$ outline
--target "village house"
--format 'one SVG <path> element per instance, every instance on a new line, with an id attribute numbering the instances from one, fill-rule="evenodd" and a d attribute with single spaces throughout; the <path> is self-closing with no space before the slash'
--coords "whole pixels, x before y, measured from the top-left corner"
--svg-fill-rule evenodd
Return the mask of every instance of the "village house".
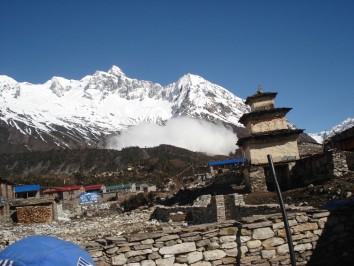
<path id="1" fill-rule="evenodd" d="M 8 206 L 10 215 L 9 218 L 10 221 L 21 223 L 37 223 L 50 222 L 54 221 L 58 219 L 58 214 L 57 207 L 58 201 L 53 197 L 41 198 L 37 198 L 33 197 L 24 199 L 23 198 L 10 200 Z"/>
<path id="2" fill-rule="evenodd" d="M 15 183 L 6 179 L 0 178 L 0 201 L 3 201 L 7 199 L 11 199 L 15 198 L 15 190 L 14 192 Z"/>
<path id="3" fill-rule="evenodd" d="M 34 185 L 29 185 L 15 186 L 15 197 L 18 198 L 24 198 L 22 199 L 31 198 L 40 198 L 40 189 L 41 189 L 40 185 L 36 184 Z"/>
<path id="4" fill-rule="evenodd" d="M 45 199 L 40 198 L 40 186 L 38 185 L 15 186 L 15 183 L 1 178 L 0 181 L 0 221 L 4 221 L 6 222 L 11 221 L 23 223 L 50 222 L 57 219 L 57 208 L 56 210 L 57 203 L 54 199 L 54 197 L 49 197 Z"/>
<path id="5" fill-rule="evenodd" d="M 277 177 L 279 178 L 279 184 L 282 189 L 286 189 L 290 187 L 290 172 L 296 160 L 300 159 L 297 141 L 298 136 L 304 131 L 301 129 L 294 129 L 289 126 L 286 119 L 286 115 L 292 108 L 276 108 L 274 100 L 277 94 L 274 92 L 263 92 L 260 85 L 255 95 L 247 97 L 246 102 L 251 108 L 251 112 L 243 115 L 239 120 L 246 128 L 249 132 L 249 136 L 238 139 L 237 145 L 242 148 L 243 153 L 250 166 L 244 169 L 244 175 L 247 180 L 247 184 L 251 190 L 273 190 L 269 167 L 267 157 L 268 153 L 272 156 Z"/>
<path id="6" fill-rule="evenodd" d="M 78 199 L 81 194 L 89 192 L 105 193 L 106 191 L 106 187 L 102 184 L 96 184 L 98 185 L 83 186 L 77 185 L 65 187 L 57 187 L 53 189 L 48 189 L 43 191 L 44 197 L 49 197 L 53 196 L 61 200 L 69 200 Z"/>
<path id="7" fill-rule="evenodd" d="M 143 183 L 144 184 L 138 184 L 136 187 L 137 192 L 141 192 L 148 193 L 146 192 L 156 191 L 157 187 L 156 189 L 156 185 L 147 184 Z"/>
<path id="8" fill-rule="evenodd" d="M 344 151 L 354 151 L 354 125 L 353 127 L 346 129 L 346 130 L 331 137 L 325 141 L 324 145 L 326 149 L 334 149 Z"/>
<path id="9" fill-rule="evenodd" d="M 327 139 L 323 146 L 322 153 L 317 153 L 297 161 L 295 166 L 292 170 L 293 180 L 300 185 L 307 185 L 314 182 L 320 182 L 329 178 L 346 176 L 350 172 L 354 171 L 354 127 L 352 127 Z"/>
<path id="10" fill-rule="evenodd" d="M 15 198 L 15 193 L 14 191 L 15 183 L 11 181 L 1 178 L 0 179 L 0 221 L 6 220 L 4 221 L 6 221 L 10 219 L 9 205 L 8 201 Z"/>
<path id="11" fill-rule="evenodd" d="M 105 189 L 106 192 L 102 194 L 102 200 L 108 201 L 113 199 L 118 201 L 121 203 L 127 195 L 134 195 L 136 192 L 136 184 L 134 183 L 131 183 L 127 184 L 122 184 L 107 186 Z"/>
<path id="12" fill-rule="evenodd" d="M 246 162 L 246 159 L 242 158 L 237 159 L 209 162 L 208 164 L 209 170 L 211 174 L 215 174 L 228 172 L 234 170 L 235 170 L 241 165 Z"/>

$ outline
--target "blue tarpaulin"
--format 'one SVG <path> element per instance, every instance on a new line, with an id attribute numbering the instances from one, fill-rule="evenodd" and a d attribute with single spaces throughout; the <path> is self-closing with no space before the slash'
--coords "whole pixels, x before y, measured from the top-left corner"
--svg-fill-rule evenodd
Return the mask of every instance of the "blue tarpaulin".
<path id="1" fill-rule="evenodd" d="M 354 204 L 354 200 L 340 200 L 336 201 L 330 201 L 325 204 L 326 207 L 338 207 L 353 206 Z"/>
<path id="2" fill-rule="evenodd" d="M 74 243 L 65 241 L 51 236 L 41 236 L 30 236 L 18 241 L 7 247 L 4 250 L 0 251 L 0 265 L 4 266 L 17 265 L 35 266 L 42 265 L 59 266 L 66 265 L 89 266 L 95 265 L 89 253 Z"/>
<path id="3" fill-rule="evenodd" d="M 82 204 L 86 204 L 98 202 L 98 193 L 96 192 L 91 192 L 89 193 L 85 193 L 80 195 L 80 203 Z"/>

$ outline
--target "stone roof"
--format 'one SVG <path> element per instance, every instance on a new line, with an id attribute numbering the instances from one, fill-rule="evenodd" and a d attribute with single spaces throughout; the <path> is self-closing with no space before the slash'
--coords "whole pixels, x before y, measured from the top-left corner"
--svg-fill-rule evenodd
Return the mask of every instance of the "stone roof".
<path id="1" fill-rule="evenodd" d="M 328 142 L 338 141 L 341 141 L 347 139 L 353 138 L 354 136 L 354 126 L 352 127 L 347 129 L 339 133 L 338 133 L 326 140 L 326 144 Z"/>
<path id="2" fill-rule="evenodd" d="M 280 137 L 289 136 L 298 135 L 304 131 L 303 129 L 283 129 L 285 130 L 280 130 L 265 132 L 254 134 L 253 134 L 248 137 L 238 139 L 237 144 L 238 146 L 242 147 L 246 142 L 253 141 L 260 141 L 265 142 L 263 141 L 274 139 Z"/>
<path id="3" fill-rule="evenodd" d="M 9 205 L 12 206 L 18 207 L 22 206 L 37 205 L 46 204 L 50 204 L 54 202 L 55 201 L 55 197 L 48 197 L 46 198 L 29 198 L 23 199 L 21 198 L 17 199 L 13 199 L 9 201 Z"/>
<path id="4" fill-rule="evenodd" d="M 329 138 L 330 139 L 325 140 L 324 144 L 326 148 L 326 149 L 331 148 L 339 149 L 345 151 L 354 151 L 354 126 L 350 128 Z"/>
<path id="5" fill-rule="evenodd" d="M 246 104 L 250 105 L 250 103 L 257 99 L 266 98 L 268 98 L 269 97 L 274 99 L 276 97 L 277 93 L 275 92 L 267 92 L 257 91 L 254 95 L 250 96 L 248 96 L 245 102 Z"/>
<path id="6" fill-rule="evenodd" d="M 292 108 L 273 108 L 273 109 L 257 111 L 252 112 L 241 115 L 243 116 L 238 121 L 246 126 L 247 122 L 250 120 L 251 120 L 268 117 L 282 117 L 286 115 Z"/>

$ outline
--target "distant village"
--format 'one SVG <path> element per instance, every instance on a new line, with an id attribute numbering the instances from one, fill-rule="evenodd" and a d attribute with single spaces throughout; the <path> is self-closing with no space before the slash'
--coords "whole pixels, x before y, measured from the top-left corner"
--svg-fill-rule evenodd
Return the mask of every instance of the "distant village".
<path id="1" fill-rule="evenodd" d="M 61 214 L 60 210 L 62 202 L 69 202 L 73 205 L 79 206 L 84 205 L 103 204 L 109 202 L 116 202 L 121 203 L 123 200 L 139 193 L 147 193 L 158 190 L 156 185 L 144 183 L 137 184 L 135 183 L 121 184 L 106 186 L 103 184 L 97 184 L 85 186 L 83 185 L 77 185 L 58 187 L 43 190 L 39 184 L 27 185 L 17 185 L 13 182 L 4 178 L 0 178 L 0 220 L 22 223 L 37 223 L 54 221 L 59 219 Z M 244 163 L 246 159 L 234 159 L 208 163 L 210 172 L 203 175 L 196 175 L 193 177 L 182 178 L 183 182 L 189 183 L 205 181 L 218 174 L 238 170 L 240 165 Z M 167 187 L 159 189 L 165 191 L 171 189 Z M 129 171 L 133 168 L 129 166 Z"/>

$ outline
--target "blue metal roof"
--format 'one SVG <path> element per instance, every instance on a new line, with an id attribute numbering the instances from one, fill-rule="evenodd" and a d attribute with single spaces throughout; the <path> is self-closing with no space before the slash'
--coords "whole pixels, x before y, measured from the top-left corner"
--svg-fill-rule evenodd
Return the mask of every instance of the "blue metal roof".
<path id="1" fill-rule="evenodd" d="M 226 160 L 211 162 L 208 163 L 208 166 L 216 166 L 221 165 L 234 164 L 238 164 L 246 162 L 246 159 L 244 158 L 240 158 L 238 159 Z"/>
<path id="2" fill-rule="evenodd" d="M 40 185 L 36 184 L 38 185 L 27 185 L 19 186 L 15 186 L 15 193 L 27 192 L 36 191 L 40 190 Z"/>

